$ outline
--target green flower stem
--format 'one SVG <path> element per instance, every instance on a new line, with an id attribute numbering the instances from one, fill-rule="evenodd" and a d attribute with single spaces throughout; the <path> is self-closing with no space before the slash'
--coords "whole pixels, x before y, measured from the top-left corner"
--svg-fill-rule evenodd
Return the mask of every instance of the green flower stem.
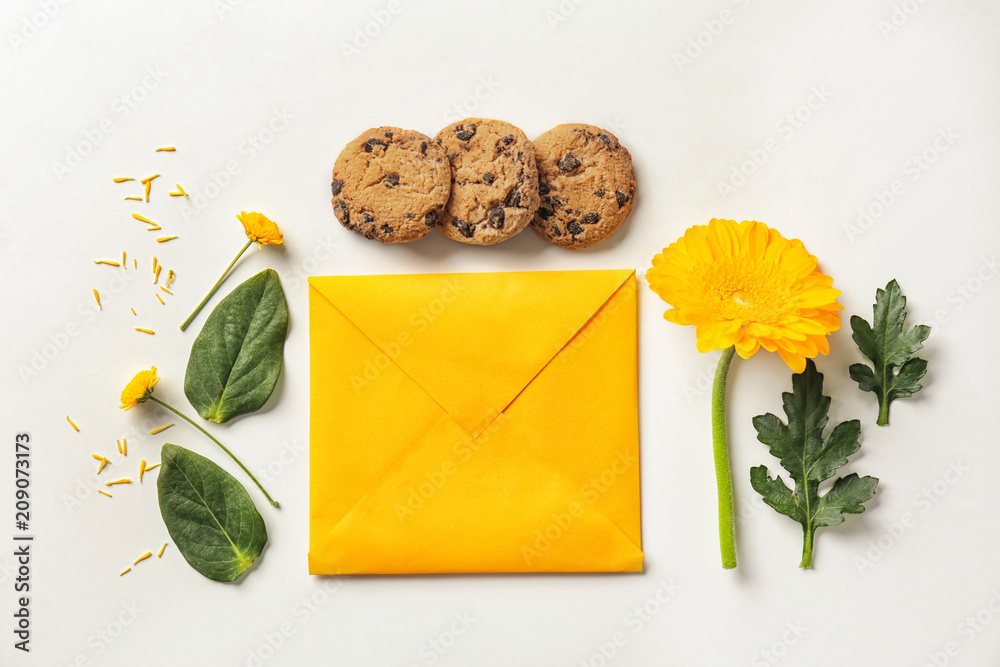
<path id="1" fill-rule="evenodd" d="M 718 492 L 719 534 L 723 568 L 734 569 L 737 564 L 735 542 L 734 505 L 727 439 L 726 415 L 725 408 L 728 371 L 735 352 L 735 346 L 725 349 L 719 360 L 714 380 L 712 396 L 712 415 L 713 449 Z"/>
<path id="2" fill-rule="evenodd" d="M 889 400 L 880 400 L 879 413 L 877 421 L 877 425 L 884 426 L 889 424 Z"/>
<path id="3" fill-rule="evenodd" d="M 251 238 L 244 246 L 223 273 L 208 293 L 189 316 L 180 326 L 180 330 L 184 331 L 203 308 L 219 288 L 233 267 L 240 258 L 251 245 L 254 242 Z"/>
<path id="4" fill-rule="evenodd" d="M 234 454 L 201 426 L 179 411 L 170 405 L 154 396 L 150 395 L 149 399 L 169 410 L 183 419 L 200 431 L 222 449 L 232 460 L 236 462 L 257 486 L 271 505 L 277 508 L 280 507 L 279 503 L 272 499 L 271 497 L 256 478 Z"/>
<path id="5" fill-rule="evenodd" d="M 800 568 L 812 568 L 813 537 L 814 539 L 815 528 L 811 526 L 803 526 L 804 538 L 802 559 L 799 565 Z"/>

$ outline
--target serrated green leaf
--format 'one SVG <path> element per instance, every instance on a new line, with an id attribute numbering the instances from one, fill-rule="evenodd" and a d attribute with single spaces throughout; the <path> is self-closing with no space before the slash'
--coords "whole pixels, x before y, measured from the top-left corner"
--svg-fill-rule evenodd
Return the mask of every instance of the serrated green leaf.
<path id="1" fill-rule="evenodd" d="M 855 473 L 838 479 L 824 496 L 819 495 L 819 484 L 832 477 L 860 447 L 860 422 L 856 420 L 841 422 L 824 438 L 831 399 L 823 394 L 823 375 L 818 372 L 812 359 L 808 361 L 802 374 L 794 374 L 792 378 L 793 392 L 781 394 L 787 424 L 771 413 L 754 417 L 753 422 L 760 441 L 769 446 L 771 454 L 778 458 L 794 484 L 794 489 L 789 489 L 780 477 L 770 478 L 766 465 L 751 468 L 751 484 L 769 506 L 802 524 L 804 536 L 803 558 L 800 567 L 811 567 L 814 534 L 817 528 L 842 523 L 846 514 L 864 512 L 863 503 L 872 497 L 878 480 L 872 477 L 859 478 Z"/>
<path id="2" fill-rule="evenodd" d="M 167 443 L 161 449 L 161 470 L 157 479 L 158 498 L 161 515 L 172 540 L 187 562 L 204 577 L 223 582 L 234 581 L 260 557 L 267 541 L 267 533 L 263 520 L 243 486 L 227 472 L 206 458 L 179 446 Z"/>
<path id="3" fill-rule="evenodd" d="M 186 396 L 202 418 L 222 424 L 237 416 L 259 410 L 266 402 L 276 386 L 283 364 L 283 352 L 288 323 L 287 303 L 276 272 L 267 268 L 234 289 L 213 311 L 193 344 L 186 371 L 184 387 Z"/>
<path id="4" fill-rule="evenodd" d="M 850 319 L 854 339 L 862 353 L 872 361 L 873 368 L 861 363 L 852 365 L 849 370 L 851 377 L 863 391 L 875 393 L 879 403 L 878 425 L 887 425 L 889 420 L 889 405 L 897 398 L 907 398 L 923 388 L 919 381 L 926 372 L 926 361 L 912 356 L 920 349 L 930 333 L 930 326 L 918 325 L 904 332 L 906 314 L 906 300 L 895 280 L 891 280 L 884 289 L 878 289 L 873 310 L 873 325 L 857 315 Z"/>

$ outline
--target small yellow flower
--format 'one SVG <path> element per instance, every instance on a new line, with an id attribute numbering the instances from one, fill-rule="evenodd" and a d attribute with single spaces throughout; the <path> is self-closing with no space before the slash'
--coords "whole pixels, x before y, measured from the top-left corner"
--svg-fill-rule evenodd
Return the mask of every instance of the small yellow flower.
<path id="1" fill-rule="evenodd" d="M 121 409 L 128 410 L 140 403 L 142 403 L 149 399 L 153 391 L 153 387 L 159 380 L 156 371 L 156 367 L 154 366 L 149 370 L 141 371 L 135 375 L 133 379 L 129 382 L 123 390 L 121 396 Z"/>
<path id="2" fill-rule="evenodd" d="M 839 310 L 844 308 L 835 302 L 841 291 L 832 288 L 832 279 L 817 270 L 817 261 L 797 239 L 785 239 L 776 231 L 759 222 L 712 219 L 708 225 L 693 226 L 678 240 L 653 258 L 653 266 L 645 273 L 651 289 L 673 308 L 665 311 L 664 318 L 676 324 L 696 326 L 697 348 L 702 352 L 734 346 L 741 358 L 749 358 L 761 347 L 778 353 L 794 372 L 802 373 L 806 359 L 829 352 L 828 334 L 840 328 Z"/>
<path id="3" fill-rule="evenodd" d="M 239 221 L 242 223 L 248 239 L 258 243 L 259 247 L 264 244 L 273 245 L 277 245 L 283 243 L 283 238 L 282 234 L 275 223 L 261 213 L 244 211 L 237 216 Z"/>

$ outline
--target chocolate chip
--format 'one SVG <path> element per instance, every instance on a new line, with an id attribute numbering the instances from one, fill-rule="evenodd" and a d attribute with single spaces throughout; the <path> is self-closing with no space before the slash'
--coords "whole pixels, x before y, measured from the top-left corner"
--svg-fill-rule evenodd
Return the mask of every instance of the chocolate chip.
<path id="1" fill-rule="evenodd" d="M 421 154 L 426 154 L 426 150 L 428 145 L 427 142 L 421 142 L 420 146 L 420 150 L 419 148 Z"/>
<path id="2" fill-rule="evenodd" d="M 465 238 L 471 238 L 473 235 L 473 231 L 468 223 L 460 219 L 454 219 L 452 223 L 459 231 Z"/>
<path id="3" fill-rule="evenodd" d="M 600 133 L 598 136 L 600 140 L 606 147 L 611 148 L 612 144 L 610 137 L 604 133 Z"/>
<path id="4" fill-rule="evenodd" d="M 331 192 L 333 196 L 339 195 L 342 189 L 344 182 L 343 180 L 333 180 L 331 184 Z"/>
<path id="5" fill-rule="evenodd" d="M 583 227 L 576 221 L 572 221 L 567 224 L 567 230 L 570 234 L 574 236 L 583 233 Z"/>
<path id="6" fill-rule="evenodd" d="M 559 197 L 555 195 L 551 195 L 546 199 L 552 208 L 561 208 L 564 203 L 565 203 L 565 199 Z"/>
<path id="7" fill-rule="evenodd" d="M 467 127 L 463 124 L 458 125 L 455 129 L 456 136 L 460 141 L 467 142 L 476 134 L 476 125 L 470 123 Z"/>
<path id="8" fill-rule="evenodd" d="M 371 213 L 367 212 L 363 212 L 361 216 L 361 224 L 371 225 L 375 223 L 375 217 Z"/>
<path id="9" fill-rule="evenodd" d="M 551 190 L 549 184 L 543 181 L 540 181 L 539 186 L 539 194 L 543 196 L 548 194 Z"/>
<path id="10" fill-rule="evenodd" d="M 414 216 L 415 215 L 411 212 L 408 212 L 404 214 L 404 217 L 408 219 L 412 219 Z"/>
<path id="11" fill-rule="evenodd" d="M 334 205 L 334 211 L 340 221 L 346 225 L 350 223 L 350 215 L 345 202 L 343 199 L 338 199 Z"/>
<path id="12" fill-rule="evenodd" d="M 523 160 L 523 153 L 522 151 L 518 151 L 517 154 L 517 159 L 519 160 Z"/>
<path id="13" fill-rule="evenodd" d="M 395 231 L 394 230 L 389 224 L 383 224 L 381 228 L 381 232 L 384 234 L 391 234 Z"/>
<path id="14" fill-rule="evenodd" d="M 514 135 L 510 134 L 512 135 L 508 135 L 504 136 L 501 140 L 504 145 L 508 145 L 509 146 L 514 140 Z"/>
<path id="15" fill-rule="evenodd" d="M 600 216 L 595 212 L 589 212 L 583 216 L 581 222 L 584 224 L 595 224 L 600 221 Z"/>
<path id="16" fill-rule="evenodd" d="M 435 226 L 438 222 L 440 218 L 438 211 L 433 209 L 425 215 L 425 224 L 430 227 Z"/>
<path id="17" fill-rule="evenodd" d="M 548 219 L 553 215 L 553 211 L 550 209 L 542 207 L 544 208 L 538 208 L 537 213 L 538 217 L 544 220 Z"/>
<path id="18" fill-rule="evenodd" d="M 580 167 L 582 163 L 571 152 L 568 152 L 558 161 L 557 165 L 560 170 L 564 172 L 570 172 Z"/>
<path id="19" fill-rule="evenodd" d="M 454 161 L 458 155 L 457 153 L 451 153 L 447 154 L 449 161 L 455 162 Z"/>
<path id="20" fill-rule="evenodd" d="M 387 187 L 392 188 L 397 186 L 399 182 L 399 175 L 388 175 L 383 179 Z"/>
<path id="21" fill-rule="evenodd" d="M 385 131 L 384 134 L 385 137 L 389 139 L 390 139 L 393 137 L 393 133 L 390 131 Z"/>
<path id="22" fill-rule="evenodd" d="M 560 226 L 554 224 L 551 229 L 554 236 L 562 236 L 563 234 L 562 230 L 558 227 Z"/>
<path id="23" fill-rule="evenodd" d="M 383 148 L 387 148 L 387 144 L 379 139 L 373 137 L 368 139 L 365 143 L 364 148 L 365 152 L 370 153 L 374 150 L 375 146 L 380 146 Z"/>
<path id="24" fill-rule="evenodd" d="M 485 173 L 482 178 L 483 182 L 487 184 L 491 184 L 494 182 L 495 178 L 494 174 L 490 173 Z"/>
<path id="25" fill-rule="evenodd" d="M 598 190 L 594 191 L 594 195 L 599 198 L 603 198 L 605 195 L 605 191 L 602 189 L 596 189 Z"/>
<path id="26" fill-rule="evenodd" d="M 619 208 L 622 208 L 629 201 L 630 197 L 623 192 L 619 190 L 620 191 L 616 191 L 616 195 L 617 201 Z"/>
<path id="27" fill-rule="evenodd" d="M 507 192 L 503 205 L 505 207 L 510 207 L 521 208 L 521 194 L 516 185 Z"/>
<path id="28" fill-rule="evenodd" d="M 504 225 L 505 213 L 502 207 L 498 206 L 492 209 L 491 209 L 488 215 L 488 224 L 495 229 L 503 229 Z"/>

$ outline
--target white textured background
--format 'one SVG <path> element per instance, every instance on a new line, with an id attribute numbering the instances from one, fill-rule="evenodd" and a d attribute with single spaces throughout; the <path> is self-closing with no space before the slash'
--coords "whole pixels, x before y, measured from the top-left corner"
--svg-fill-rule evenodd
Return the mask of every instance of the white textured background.
<path id="1" fill-rule="evenodd" d="M 361 2 L 5 0 L 0 15 L 0 276 L 3 282 L 0 511 L 0 663 L 7 665 L 601 665 L 988 666 L 1000 656 L 1000 528 L 996 396 L 1000 171 L 1000 2 L 983 0 L 850 0 L 834 3 L 752 0 L 700 2 Z M 831 420 L 863 418 L 863 448 L 847 469 L 882 478 L 869 512 L 818 534 L 815 571 L 799 571 L 799 525 L 755 503 L 747 469 L 772 460 L 751 429 L 751 416 L 779 408 L 791 374 L 773 354 L 736 362 L 731 379 L 731 435 L 740 521 L 738 571 L 721 571 L 717 548 L 706 386 L 716 357 L 695 352 L 693 332 L 662 321 L 663 304 L 641 284 L 641 383 L 645 574 L 638 576 L 498 576 L 320 579 L 307 576 L 308 368 L 306 274 L 647 267 L 653 252 L 711 216 L 761 220 L 804 242 L 843 292 L 846 314 L 869 315 L 876 288 L 895 276 L 910 299 L 911 323 L 930 323 L 928 387 L 915 399 L 894 404 L 891 428 L 875 427 L 876 405 L 847 378 L 847 365 L 861 359 L 846 330 L 832 336 L 833 353 L 818 364 L 834 397 Z M 272 541 L 258 568 L 240 586 L 217 585 L 189 569 L 175 548 L 119 579 L 121 568 L 165 539 L 152 482 L 119 488 L 110 502 L 87 487 L 95 451 L 113 453 L 115 437 L 129 436 L 128 472 L 167 439 L 194 447 L 232 469 L 191 427 L 179 425 L 158 437 L 136 435 L 165 420 L 150 404 L 123 414 L 117 395 L 134 372 L 155 363 L 163 377 L 156 394 L 186 407 L 181 381 L 195 329 L 183 335 L 175 329 L 243 242 L 236 212 L 261 209 L 281 224 L 287 245 L 246 255 L 226 289 L 267 265 L 280 271 L 293 316 L 280 392 L 265 413 L 211 429 L 263 475 L 283 510 L 263 509 Z M 495 248 L 466 247 L 435 235 L 408 247 L 383 247 L 340 229 L 329 207 L 329 173 L 339 148 L 367 127 L 388 123 L 432 133 L 465 114 L 507 119 L 533 137 L 561 122 L 587 122 L 611 129 L 633 153 L 641 191 L 632 218 L 612 241 L 577 255 L 546 244 L 530 232 Z M 26 429 L 34 437 L 33 653 L 12 649 L 13 435 Z M 149 205 L 121 201 L 129 186 L 111 184 L 112 176 L 159 173 Z M 165 307 L 154 301 L 148 266 L 154 253 L 179 275 Z M 123 273 L 91 262 L 125 250 L 142 261 L 142 271 Z M 145 213 L 181 239 L 159 246 L 129 212 Z M 196 197 L 185 204 L 164 194 L 177 181 Z M 105 292 L 105 311 L 92 316 L 93 287 Z M 665 604 L 656 600 L 663 581 L 678 587 Z M 151 338 L 131 330 L 137 324 L 158 330 Z M 175 154 L 152 153 L 160 145 L 177 145 Z"/>

